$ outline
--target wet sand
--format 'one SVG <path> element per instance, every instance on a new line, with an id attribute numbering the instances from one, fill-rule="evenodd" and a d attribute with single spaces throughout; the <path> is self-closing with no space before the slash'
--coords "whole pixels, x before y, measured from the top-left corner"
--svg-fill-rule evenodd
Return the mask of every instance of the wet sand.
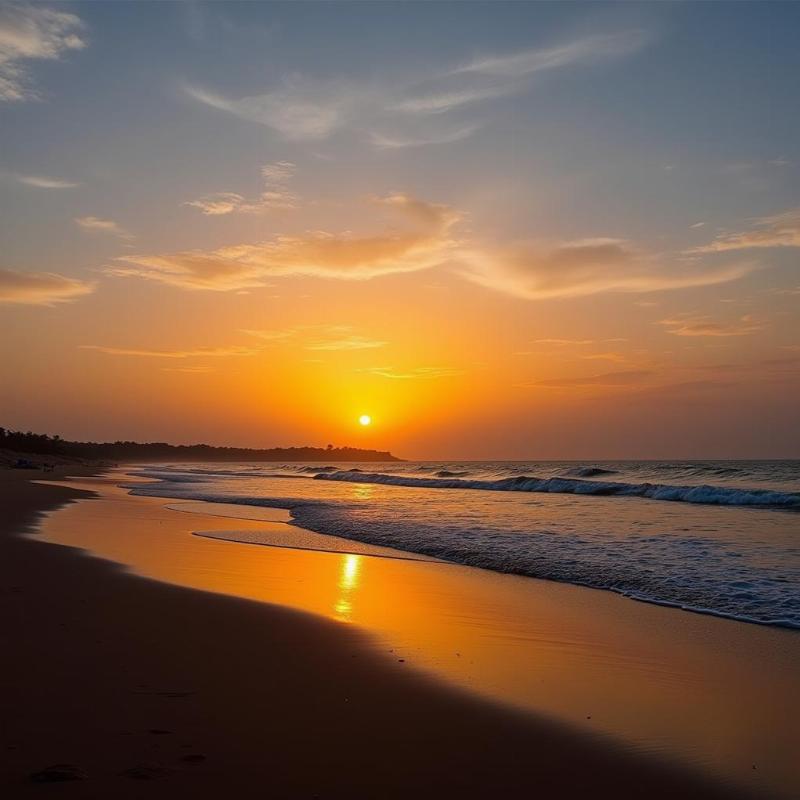
<path id="1" fill-rule="evenodd" d="M 47 789 L 30 777 L 54 764 L 73 765 L 81 779 L 61 783 L 58 794 L 71 797 L 132 796 L 154 795 L 313 797 L 524 797 L 735 797 L 734 783 L 712 778 L 704 757 L 687 766 L 668 759 L 670 748 L 648 747 L 607 735 L 625 720 L 654 714 L 645 701 L 648 679 L 635 686 L 613 724 L 601 722 L 620 697 L 619 678 L 642 651 L 651 676 L 667 675 L 658 685 L 674 684 L 676 704 L 684 698 L 687 714 L 707 691 L 685 679 L 711 666 L 728 667 L 709 680 L 723 686 L 707 709 L 718 716 L 719 748 L 740 755 L 753 751 L 771 717 L 772 763 L 750 763 L 749 789 L 766 798 L 791 785 L 792 773 L 779 774 L 792 742 L 785 739 L 790 721 L 769 698 L 781 690 L 796 639 L 771 639 L 771 632 L 729 622 L 731 635 L 703 643 L 702 626 L 683 634 L 696 645 L 682 651 L 681 670 L 660 651 L 636 648 L 644 631 L 638 612 L 612 613 L 596 596 L 677 619 L 681 612 L 642 606 L 609 594 L 545 584 L 536 611 L 541 636 L 530 638 L 530 627 L 516 631 L 533 649 L 509 647 L 503 663 L 486 641 L 508 641 L 508 631 L 479 629 L 494 596 L 495 618 L 512 618 L 518 588 L 499 591 L 499 581 L 526 581 L 451 566 L 243 545 L 192 536 L 193 531 L 222 531 L 274 524 L 185 513 L 165 508 L 169 501 L 131 497 L 100 482 L 105 498 L 77 503 L 49 516 L 44 535 L 135 567 L 138 574 L 70 547 L 55 547 L 31 532 L 43 512 L 88 495 L 79 488 L 33 484 L 28 473 L 1 472 L 0 580 L 3 658 L 0 788 L 9 797 L 37 796 Z M 775 680 L 774 689 L 742 698 L 729 693 L 749 676 L 735 664 L 761 655 Z M 567 699 L 592 676 L 606 673 L 608 681 L 590 694 L 613 698 L 602 710 L 585 708 L 587 694 L 572 696 L 573 714 L 593 717 L 583 725 L 570 724 Z M 537 675 L 542 713 L 529 713 L 521 700 L 534 680 L 510 692 L 502 669 Z M 588 593 L 582 610 L 559 589 Z M 487 589 L 470 604 L 452 605 L 480 585 Z M 579 619 L 591 621 L 597 636 L 591 641 Z M 539 655 L 524 670 L 519 653 Z M 648 637 L 679 644 L 669 626 L 664 637 Z M 731 643 L 708 661 L 720 641 Z M 578 663 L 589 664 L 589 672 L 574 672 Z"/>

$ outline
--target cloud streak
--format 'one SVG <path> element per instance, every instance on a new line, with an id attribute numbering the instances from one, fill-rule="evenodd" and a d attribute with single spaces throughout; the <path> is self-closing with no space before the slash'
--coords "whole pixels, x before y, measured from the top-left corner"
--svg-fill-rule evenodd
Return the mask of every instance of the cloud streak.
<path id="1" fill-rule="evenodd" d="M 71 278 L 54 273 L 23 272 L 0 268 L 0 303 L 50 306 L 75 300 L 94 291 L 95 284 Z"/>
<path id="2" fill-rule="evenodd" d="M 304 349 L 315 351 L 348 351 L 374 349 L 386 346 L 388 342 L 365 336 L 357 333 L 352 326 L 340 325 L 305 325 L 285 329 L 273 330 L 264 330 L 242 329 L 242 332 L 270 343 L 284 342 L 288 340 L 300 341 Z"/>
<path id="3" fill-rule="evenodd" d="M 375 148 L 383 150 L 392 150 L 419 147 L 428 145 L 453 143 L 465 139 L 473 134 L 480 127 L 474 123 L 447 131 L 419 136 L 412 136 L 400 134 L 387 134 L 373 131 L 368 134 L 369 141 Z"/>
<path id="4" fill-rule="evenodd" d="M 433 379 L 447 377 L 454 377 L 464 374 L 464 370 L 456 368 L 433 366 L 424 366 L 406 370 L 397 370 L 392 367 L 374 367 L 358 370 L 358 372 L 365 373 L 394 380 Z"/>
<path id="5" fill-rule="evenodd" d="M 21 183 L 28 186 L 37 188 L 56 189 L 74 188 L 79 186 L 80 184 L 73 182 L 63 180 L 44 176 L 24 175 L 15 175 L 16 179 Z"/>
<path id="6" fill-rule="evenodd" d="M 712 253 L 757 248 L 800 247 L 800 208 L 794 208 L 780 214 L 754 219 L 750 230 L 731 233 L 721 236 L 710 243 L 687 251 L 691 253 Z"/>
<path id="7" fill-rule="evenodd" d="M 271 129 L 286 139 L 300 141 L 318 141 L 326 138 L 339 129 L 350 119 L 354 108 L 359 102 L 359 94 L 354 88 L 343 85 L 309 81 L 297 76 L 284 82 L 282 86 L 264 94 L 231 99 L 191 86 L 186 89 L 189 96 L 210 107 L 228 112 L 242 119 L 258 123 Z"/>
<path id="8" fill-rule="evenodd" d="M 548 388 L 604 387 L 626 386 L 639 383 L 651 377 L 654 373 L 648 370 L 629 370 L 582 377 L 547 379 L 538 381 L 527 386 L 536 386 Z"/>
<path id="9" fill-rule="evenodd" d="M 690 337 L 735 337 L 749 335 L 764 330 L 765 324 L 748 315 L 743 316 L 733 322 L 718 322 L 707 316 L 685 314 L 661 320 L 657 323 L 664 327 L 667 333 L 679 336 Z"/>
<path id="10" fill-rule="evenodd" d="M 481 127 L 474 120 L 443 124 L 441 118 L 498 98 L 523 92 L 530 87 L 532 77 L 545 72 L 627 56 L 642 48 L 649 37 L 643 30 L 631 30 L 583 37 L 548 47 L 533 48 L 520 52 L 482 57 L 460 66 L 445 68 L 420 82 L 393 85 L 327 79 L 319 80 L 300 75 L 291 75 L 264 93 L 237 98 L 230 98 L 203 88 L 189 86 L 184 90 L 193 99 L 208 106 L 265 126 L 283 138 L 292 141 L 318 141 L 327 139 L 344 130 L 366 135 L 366 139 L 375 149 L 386 150 L 453 143 L 471 136 Z"/>
<path id="11" fill-rule="evenodd" d="M 445 262 L 454 246 L 450 231 L 461 215 L 449 206 L 427 203 L 400 192 L 372 200 L 377 205 L 397 212 L 411 224 L 407 230 L 390 230 L 373 236 L 356 236 L 349 233 L 314 232 L 303 236 L 280 236 L 265 242 L 229 246 L 210 251 L 197 250 L 153 255 L 135 255 L 120 257 L 115 265 L 106 269 L 107 274 L 123 277 L 138 277 L 187 289 L 223 291 L 237 290 L 263 286 L 268 278 L 302 275 L 350 280 L 362 280 L 390 274 L 419 271 Z"/>
<path id="12" fill-rule="evenodd" d="M 218 347 L 199 348 L 183 350 L 156 350 L 132 348 L 123 348 L 100 345 L 87 344 L 79 346 L 79 349 L 91 350 L 110 355 L 152 358 L 175 359 L 182 359 L 200 357 L 211 357 L 252 356 L 261 352 L 263 348 L 240 346 Z"/>
<path id="13" fill-rule="evenodd" d="M 608 34 L 601 34 L 588 36 L 555 46 L 546 48 L 535 48 L 507 55 L 481 57 L 454 70 L 453 74 L 474 73 L 496 77 L 511 78 L 527 77 L 538 73 L 585 63 L 593 63 L 601 59 L 622 57 L 634 53 L 643 47 L 649 38 L 646 32 L 641 30 L 631 30 Z"/>
<path id="14" fill-rule="evenodd" d="M 42 6 L 17 3 L 0 4 L 0 102 L 16 102 L 39 98 L 29 79 L 26 63 L 31 60 L 56 60 L 69 51 L 85 48 L 84 26 L 79 17 L 74 14 Z"/>
<path id="15" fill-rule="evenodd" d="M 74 221 L 81 229 L 90 233 L 100 233 L 113 235 L 125 240 L 129 240 L 134 238 L 132 234 L 113 220 L 100 218 L 93 216 L 75 218 Z"/>
<path id="16" fill-rule="evenodd" d="M 467 248 L 459 250 L 458 255 L 463 264 L 458 271 L 467 279 L 486 287 L 527 299 L 539 299 L 582 296 L 606 292 L 641 293 L 721 284 L 743 277 L 757 269 L 753 264 L 710 265 L 706 264 L 665 264 L 660 260 L 638 250 L 625 240 L 609 238 L 594 238 L 552 244 L 532 242 L 522 242 L 503 249 Z"/>
<path id="17" fill-rule="evenodd" d="M 288 190 L 288 183 L 292 177 L 296 168 L 293 163 L 286 161 L 277 161 L 262 166 L 261 172 L 265 185 L 264 190 L 256 200 L 247 200 L 240 194 L 228 192 L 215 193 L 184 203 L 188 206 L 198 208 L 203 214 L 213 216 L 227 215 L 233 213 L 242 213 L 255 214 L 278 210 L 292 210 L 298 207 L 298 197 Z"/>

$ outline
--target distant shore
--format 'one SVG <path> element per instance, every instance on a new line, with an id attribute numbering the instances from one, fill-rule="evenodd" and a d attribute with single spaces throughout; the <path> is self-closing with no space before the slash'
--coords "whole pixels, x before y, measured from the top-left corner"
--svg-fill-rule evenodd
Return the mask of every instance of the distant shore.
<path id="1" fill-rule="evenodd" d="M 32 483 L 40 473 L 0 469 L 0 502 L 4 510 L 0 535 L 0 575 L 3 648 L 0 714 L 4 721 L 0 746 L 0 788 L 10 797 L 41 796 L 40 782 L 66 776 L 59 797 L 140 797 L 144 780 L 148 796 L 239 797 L 500 797 L 729 798 L 741 795 L 683 770 L 620 749 L 599 738 L 487 702 L 434 681 L 377 654 L 369 638 L 352 628 L 282 608 L 146 580 L 72 548 L 54 546 L 16 534 L 32 531 L 41 515 L 86 495 L 78 489 Z M 48 478 L 80 471 L 66 466 Z"/>

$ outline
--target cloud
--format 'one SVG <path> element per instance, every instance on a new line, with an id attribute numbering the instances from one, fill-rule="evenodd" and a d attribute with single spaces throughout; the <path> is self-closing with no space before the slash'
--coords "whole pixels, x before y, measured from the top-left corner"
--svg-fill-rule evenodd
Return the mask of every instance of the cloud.
<path id="1" fill-rule="evenodd" d="M 214 372 L 215 370 L 211 367 L 207 365 L 198 365 L 196 366 L 172 367 L 161 367 L 162 371 L 173 372 L 197 374 L 205 374 Z"/>
<path id="2" fill-rule="evenodd" d="M 778 288 L 774 288 L 762 290 L 764 294 L 765 293 L 777 296 L 791 296 L 800 295 L 800 286 L 794 286 L 796 287 Z"/>
<path id="3" fill-rule="evenodd" d="M 122 239 L 130 239 L 134 238 L 132 234 L 113 220 L 99 218 L 94 216 L 74 218 L 75 223 L 84 230 L 93 233 L 106 233 L 114 235 Z"/>
<path id="4" fill-rule="evenodd" d="M 234 213 L 262 213 L 275 210 L 291 210 L 298 207 L 298 197 L 287 189 L 287 185 L 296 168 L 293 163 L 286 161 L 278 161 L 261 166 L 261 174 L 265 183 L 265 189 L 256 200 L 247 200 L 240 194 L 228 192 L 214 193 L 185 203 L 185 205 L 198 208 L 206 215 L 216 216 Z"/>
<path id="5" fill-rule="evenodd" d="M 21 183 L 32 187 L 53 189 L 74 188 L 79 186 L 80 184 L 49 177 L 28 175 L 16 175 L 17 180 Z"/>
<path id="6" fill-rule="evenodd" d="M 277 161 L 263 165 L 260 170 L 263 178 L 268 185 L 283 185 L 293 178 L 296 168 L 294 163 L 287 161 Z"/>
<path id="7" fill-rule="evenodd" d="M 507 55 L 482 57 L 454 70 L 453 74 L 475 73 L 498 77 L 517 78 L 581 63 L 592 63 L 600 59 L 620 57 L 631 54 L 642 48 L 649 38 L 645 31 L 639 30 L 629 30 L 615 33 L 592 35 L 559 45 L 546 48 L 535 48 Z"/>
<path id="8" fill-rule="evenodd" d="M 694 263 L 665 265 L 660 260 L 638 250 L 625 240 L 609 238 L 597 238 L 551 244 L 521 242 L 504 249 L 463 248 L 457 253 L 463 265 L 459 270 L 464 277 L 483 286 L 528 299 L 583 296 L 604 292 L 640 293 L 721 284 L 740 278 L 756 270 L 753 264 L 707 265 Z"/>
<path id="9" fill-rule="evenodd" d="M 300 75 L 290 75 L 266 92 L 235 99 L 191 85 L 184 90 L 190 97 L 208 106 L 265 126 L 289 141 L 320 141 L 345 130 L 366 135 L 368 142 L 378 149 L 386 150 L 452 143 L 467 138 L 480 128 L 475 121 L 462 121 L 457 125 L 442 125 L 441 118 L 488 101 L 522 92 L 530 86 L 532 76 L 543 72 L 625 56 L 641 48 L 649 37 L 642 31 L 634 30 L 583 37 L 555 46 L 481 58 L 455 68 L 448 67 L 428 75 L 421 81 L 387 83 L 325 79 L 319 80 Z"/>
<path id="10" fill-rule="evenodd" d="M 509 95 L 515 91 L 517 87 L 500 85 L 481 88 L 472 88 L 445 90 L 435 93 L 408 97 L 389 104 L 386 110 L 415 114 L 439 114 L 459 109 L 465 105 Z"/>
<path id="11" fill-rule="evenodd" d="M 371 131 L 368 136 L 370 142 L 376 149 L 399 149 L 437 144 L 453 143 L 464 139 L 470 136 L 480 127 L 475 124 L 469 124 L 449 131 L 429 134 L 425 136 L 408 136 L 393 134 L 387 134 Z"/>
<path id="12" fill-rule="evenodd" d="M 340 351 L 373 349 L 386 346 L 388 342 L 353 334 L 327 340 L 322 340 L 308 344 L 305 349 L 319 351 Z"/>
<path id="13" fill-rule="evenodd" d="M 357 93 L 346 85 L 326 82 L 314 82 L 294 75 L 273 91 L 258 95 L 232 100 L 199 88 L 189 87 L 185 90 L 193 98 L 213 108 L 226 111 L 240 118 L 258 123 L 270 128 L 288 140 L 311 141 L 324 139 L 340 128 L 349 120 L 358 100 Z"/>
<path id="14" fill-rule="evenodd" d="M 433 379 L 437 378 L 458 376 L 464 374 L 464 370 L 455 368 L 428 366 L 426 367 L 418 367 L 408 370 L 396 370 L 391 367 L 374 367 L 356 370 L 359 372 L 366 373 L 377 376 L 392 379 L 404 380 L 415 379 Z"/>
<path id="15" fill-rule="evenodd" d="M 0 303 L 9 303 L 52 306 L 58 303 L 69 302 L 94 291 L 95 284 L 52 273 L 35 273 L 21 272 L 0 268 Z"/>
<path id="16" fill-rule="evenodd" d="M 107 274 L 126 277 L 139 277 L 183 288 L 221 291 L 238 290 L 263 286 L 267 279 L 281 276 L 302 275 L 353 280 L 362 280 L 389 274 L 418 271 L 443 263 L 450 255 L 455 243 L 450 237 L 450 230 L 462 216 L 449 206 L 428 203 L 402 193 L 395 193 L 372 201 L 379 206 L 400 212 L 411 224 L 408 230 L 391 230 L 372 236 L 356 236 L 350 233 L 313 232 L 303 236 L 280 236 L 265 242 L 229 246 L 210 251 L 197 250 L 155 255 L 130 255 L 116 259 L 120 266 L 108 267 Z"/>
<path id="17" fill-rule="evenodd" d="M 621 364 L 629 362 L 629 359 L 623 354 L 618 352 L 611 351 L 599 353 L 579 355 L 579 358 L 586 360 L 602 360 Z"/>
<path id="18" fill-rule="evenodd" d="M 595 343 L 595 340 L 588 339 L 576 340 L 572 339 L 550 338 L 546 338 L 544 339 L 538 339 L 534 340 L 534 343 L 541 344 L 566 345 L 590 345 Z"/>
<path id="19" fill-rule="evenodd" d="M 25 64 L 29 60 L 57 60 L 67 51 L 81 49 L 87 45 L 83 35 L 84 26 L 80 18 L 73 14 L 41 6 L 13 3 L 0 5 L 0 103 L 36 99 L 37 95 L 30 84 Z"/>
<path id="20" fill-rule="evenodd" d="M 687 251 L 691 253 L 711 253 L 755 248 L 800 247 L 800 208 L 795 208 L 776 215 L 759 218 L 752 221 L 753 226 L 751 230 L 726 234 L 719 237 L 710 243 Z"/>
<path id="21" fill-rule="evenodd" d="M 529 385 L 550 388 L 595 387 L 609 387 L 624 386 L 639 383 L 651 377 L 654 373 L 648 370 L 630 370 L 602 374 L 585 377 L 551 379 L 541 380 Z"/>
<path id="22" fill-rule="evenodd" d="M 121 348 L 92 344 L 88 345 L 80 345 L 78 349 L 92 350 L 111 355 L 115 355 L 152 358 L 181 359 L 199 357 L 253 356 L 261 352 L 262 348 L 239 346 L 198 348 L 185 350 L 158 350 L 127 348 Z"/>
<path id="23" fill-rule="evenodd" d="M 245 201 L 244 196 L 234 193 L 221 192 L 207 195 L 192 201 L 187 201 L 184 205 L 200 209 L 204 214 L 213 216 L 222 215 L 226 215 L 237 211 L 241 211 Z"/>
<path id="24" fill-rule="evenodd" d="M 731 337 L 747 335 L 763 330 L 766 326 L 748 314 L 732 322 L 719 323 L 707 316 L 682 314 L 671 318 L 660 320 L 658 324 L 664 326 L 669 334 L 687 337 Z"/>
<path id="25" fill-rule="evenodd" d="M 305 349 L 316 351 L 340 351 L 373 349 L 385 346 L 388 342 L 361 335 L 355 332 L 353 326 L 339 325 L 303 325 L 280 330 L 264 330 L 242 329 L 243 332 L 267 342 L 275 342 L 289 340 L 300 341 Z"/>

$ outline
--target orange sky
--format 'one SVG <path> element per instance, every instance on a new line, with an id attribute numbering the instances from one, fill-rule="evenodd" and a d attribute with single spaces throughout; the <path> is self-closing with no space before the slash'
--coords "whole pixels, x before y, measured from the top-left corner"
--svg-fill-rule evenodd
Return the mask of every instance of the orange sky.
<path id="1" fill-rule="evenodd" d="M 507 8 L 481 35 L 466 22 L 485 13 L 478 5 L 457 19 L 445 9 L 415 9 L 420 23 L 450 31 L 437 49 L 407 34 L 418 63 L 387 64 L 375 49 L 393 27 L 374 8 L 363 20 L 377 38 L 354 41 L 342 8 L 332 24 L 321 7 L 302 21 L 292 10 L 260 4 L 232 11 L 205 6 L 203 35 L 166 9 L 148 8 L 132 28 L 124 9 L 103 15 L 90 3 L 69 11 L 11 10 L 0 21 L 9 44 L 0 67 L 4 154 L 0 167 L 0 360 L 0 424 L 81 439 L 132 439 L 256 446 L 335 444 L 389 449 L 407 458 L 566 458 L 797 457 L 800 449 L 795 403 L 800 385 L 797 255 L 800 239 L 795 117 L 782 111 L 785 86 L 774 80 L 764 95 L 739 91 L 728 73 L 741 57 L 752 74 L 773 76 L 797 56 L 767 23 L 747 35 L 768 37 L 774 48 L 743 54 L 735 27 L 720 35 L 716 56 L 721 68 L 699 89 L 690 80 L 708 40 L 687 38 L 677 75 L 663 70 L 669 48 L 677 46 L 655 11 L 579 20 L 579 9 Z M 684 98 L 683 130 L 675 129 L 657 91 Z M 286 36 L 279 41 L 248 17 L 280 18 Z M 729 152 L 709 153 L 703 144 L 716 124 Z M 121 41 L 134 43 L 112 63 L 96 60 Z M 764 125 L 754 134 L 746 125 L 757 106 Z M 357 425 L 360 414 L 372 415 L 371 427 Z M 322 48 L 323 37 L 348 47 Z"/>

